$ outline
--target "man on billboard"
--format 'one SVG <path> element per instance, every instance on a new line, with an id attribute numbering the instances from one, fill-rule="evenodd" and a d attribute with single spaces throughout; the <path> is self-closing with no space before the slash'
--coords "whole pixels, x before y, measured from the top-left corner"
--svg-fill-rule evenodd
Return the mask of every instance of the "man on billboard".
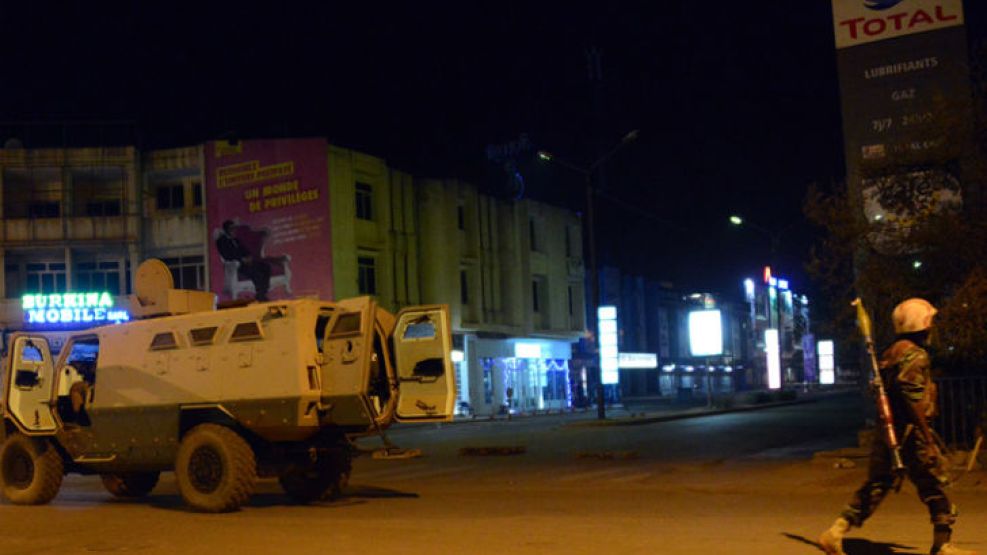
<path id="1" fill-rule="evenodd" d="M 238 262 L 237 272 L 242 274 L 253 282 L 255 291 L 255 299 L 261 302 L 268 301 L 267 295 L 270 285 L 271 269 L 267 262 L 261 257 L 259 252 L 255 253 L 245 246 L 236 236 L 236 223 L 231 220 L 225 220 L 222 226 L 222 233 L 217 237 L 216 242 L 217 249 L 224 262 Z"/>

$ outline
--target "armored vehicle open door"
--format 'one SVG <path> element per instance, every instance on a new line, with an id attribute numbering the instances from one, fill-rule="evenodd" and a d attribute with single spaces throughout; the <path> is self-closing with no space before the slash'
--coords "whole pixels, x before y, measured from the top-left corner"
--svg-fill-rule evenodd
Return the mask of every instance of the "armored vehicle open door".
<path id="1" fill-rule="evenodd" d="M 41 336 L 14 334 L 4 370 L 6 378 L 5 399 L 7 411 L 26 435 L 49 435 L 54 433 L 59 425 L 55 415 L 55 408 L 52 402 L 55 384 L 54 364 L 47 340 Z"/>
<path id="2" fill-rule="evenodd" d="M 396 323 L 391 338 L 399 390 L 399 398 L 395 414 L 396 419 L 402 422 L 447 421 L 452 419 L 455 400 L 455 376 L 451 359 L 451 330 L 448 309 L 443 305 L 406 307 L 397 314 Z"/>

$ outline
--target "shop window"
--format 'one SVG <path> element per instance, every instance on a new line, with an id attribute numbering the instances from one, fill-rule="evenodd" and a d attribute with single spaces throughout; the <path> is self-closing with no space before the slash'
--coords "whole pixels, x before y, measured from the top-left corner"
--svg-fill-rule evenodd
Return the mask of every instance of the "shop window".
<path id="1" fill-rule="evenodd" d="M 375 258 L 361 255 L 358 259 L 358 290 L 361 295 L 377 295 L 376 282 L 376 277 Z"/>
<path id="2" fill-rule="evenodd" d="M 356 218 L 364 220 L 373 220 L 373 208 L 372 195 L 373 191 L 371 185 L 363 182 L 356 182 L 355 186 Z"/>
<path id="3" fill-rule="evenodd" d="M 184 185 L 181 183 L 172 183 L 170 184 L 161 184 L 156 187 L 156 206 L 157 210 L 180 210 L 184 208 Z"/>
<path id="4" fill-rule="evenodd" d="M 181 256 L 179 257 L 163 258 L 161 259 L 171 271 L 174 283 L 175 289 L 202 290 L 206 290 L 205 275 L 205 264 L 203 256 Z"/>

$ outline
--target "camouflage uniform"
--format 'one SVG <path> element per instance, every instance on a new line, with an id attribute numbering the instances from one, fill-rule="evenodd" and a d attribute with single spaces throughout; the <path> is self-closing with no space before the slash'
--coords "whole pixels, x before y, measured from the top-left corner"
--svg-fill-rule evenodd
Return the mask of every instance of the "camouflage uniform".
<path id="1" fill-rule="evenodd" d="M 930 359 L 925 349 L 906 339 L 898 339 L 881 357 L 882 378 L 887 386 L 896 432 L 901 444 L 901 454 L 910 480 L 915 484 L 921 501 L 926 504 L 937 535 L 942 534 L 947 538 L 951 525 L 955 522 L 956 511 L 943 490 L 947 480 L 944 463 L 937 446 L 926 439 L 917 419 L 927 419 L 936 414 L 936 389 L 930 374 Z M 872 443 L 867 480 L 855 493 L 842 515 L 851 525 L 859 527 L 875 510 L 893 486 L 895 477 L 892 472 L 891 453 L 879 432 Z"/>

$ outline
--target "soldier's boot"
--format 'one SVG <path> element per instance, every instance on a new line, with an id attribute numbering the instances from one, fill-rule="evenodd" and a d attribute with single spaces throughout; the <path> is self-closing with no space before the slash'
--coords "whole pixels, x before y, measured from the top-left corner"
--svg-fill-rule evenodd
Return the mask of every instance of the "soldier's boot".
<path id="1" fill-rule="evenodd" d="M 819 539 L 819 544 L 827 555 L 846 555 L 842 547 L 842 542 L 844 535 L 848 532 L 851 527 L 850 521 L 840 516 L 833 524 L 830 528 L 823 532 Z"/>
<path id="2" fill-rule="evenodd" d="M 977 552 L 960 548 L 951 543 L 947 543 L 942 545 L 938 551 L 932 555 L 978 555 Z"/>

